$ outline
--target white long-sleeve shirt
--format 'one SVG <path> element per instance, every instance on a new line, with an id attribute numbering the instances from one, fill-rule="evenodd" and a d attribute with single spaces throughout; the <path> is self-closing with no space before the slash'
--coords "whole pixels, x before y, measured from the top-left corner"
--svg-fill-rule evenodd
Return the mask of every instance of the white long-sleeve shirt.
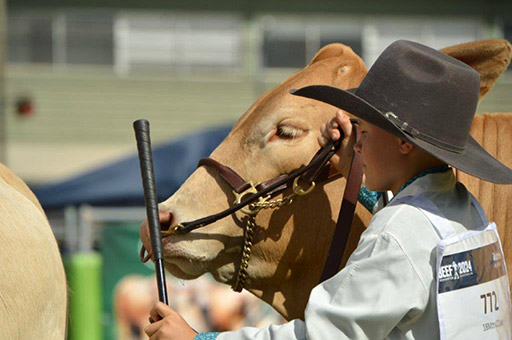
<path id="1" fill-rule="evenodd" d="M 247 327 L 236 331 L 219 333 L 216 340 L 262 339 L 439 339 L 439 331 L 436 307 L 435 280 L 436 246 L 440 238 L 435 229 L 419 209 L 409 204 L 398 204 L 385 207 L 374 215 L 367 230 L 362 234 L 358 246 L 349 259 L 345 268 L 333 277 L 315 287 L 312 291 L 306 308 L 304 321 L 297 319 L 281 325 L 273 325 L 260 329 Z M 478 227 L 482 223 L 465 187 L 456 181 L 452 171 L 429 174 L 417 179 L 397 195 L 394 199 L 422 194 L 432 201 L 449 220 L 456 231 L 461 232 Z"/>

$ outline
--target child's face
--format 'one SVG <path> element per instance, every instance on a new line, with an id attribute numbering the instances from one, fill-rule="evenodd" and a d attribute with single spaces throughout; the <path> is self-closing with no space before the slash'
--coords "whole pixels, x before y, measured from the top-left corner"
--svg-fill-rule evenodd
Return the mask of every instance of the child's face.
<path id="1" fill-rule="evenodd" d="M 378 191 L 394 190 L 400 180 L 400 173 L 399 168 L 402 163 L 402 155 L 399 150 L 399 138 L 363 120 L 359 120 L 358 137 L 358 141 L 354 147 L 355 151 L 360 153 L 363 159 L 363 170 L 365 177 L 365 185 L 369 190 Z"/>

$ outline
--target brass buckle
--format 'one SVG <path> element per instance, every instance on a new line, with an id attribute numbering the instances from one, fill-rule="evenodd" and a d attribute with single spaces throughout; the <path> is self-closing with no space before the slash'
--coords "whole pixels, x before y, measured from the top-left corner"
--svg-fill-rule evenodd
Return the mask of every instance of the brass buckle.
<path id="1" fill-rule="evenodd" d="M 241 203 L 243 197 L 249 194 L 257 194 L 258 192 L 256 188 L 258 184 L 254 184 L 251 180 L 250 183 L 249 181 L 250 187 L 241 193 L 237 193 L 236 191 L 233 191 L 234 196 L 235 194 L 235 199 L 234 203 L 237 204 Z M 255 209 L 247 208 L 241 208 L 240 210 L 244 213 L 248 215 L 256 215 L 261 209 L 261 207 L 256 207 Z M 264 198 L 260 197 L 258 202 L 264 202 L 270 198 L 268 196 Z"/>
<path id="2" fill-rule="evenodd" d="M 293 187 L 293 191 L 296 195 L 300 196 L 309 194 L 315 187 L 315 182 L 312 182 L 310 186 L 307 190 L 304 190 L 299 184 L 298 186 L 298 181 L 300 177 L 301 176 L 294 178 Z"/>
<path id="3" fill-rule="evenodd" d="M 162 230 L 161 232 L 161 236 L 164 237 L 171 235 L 178 234 L 178 231 L 185 228 L 182 224 L 177 224 L 177 225 L 173 227 L 168 230 Z"/>

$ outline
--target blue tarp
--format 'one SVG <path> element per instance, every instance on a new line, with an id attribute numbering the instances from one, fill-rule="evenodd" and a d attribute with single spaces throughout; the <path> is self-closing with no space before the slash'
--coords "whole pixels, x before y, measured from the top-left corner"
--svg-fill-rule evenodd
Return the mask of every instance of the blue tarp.
<path id="1" fill-rule="evenodd" d="M 89 204 L 95 206 L 144 206 L 144 200 L 140 170 L 134 138 L 134 154 L 122 160 L 56 184 L 31 187 L 45 209 L 59 209 L 69 205 Z M 153 147 L 153 157 L 156 187 L 160 202 L 172 195 L 195 169 L 199 159 L 208 156 L 229 133 L 231 126 L 221 127 L 193 134 L 169 143 Z"/>

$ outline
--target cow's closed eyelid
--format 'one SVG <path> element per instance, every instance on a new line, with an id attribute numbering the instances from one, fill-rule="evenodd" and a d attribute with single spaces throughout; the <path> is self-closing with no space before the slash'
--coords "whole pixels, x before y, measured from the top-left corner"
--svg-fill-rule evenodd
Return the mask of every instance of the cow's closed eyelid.
<path id="1" fill-rule="evenodd" d="M 273 141 L 278 139 L 285 140 L 295 140 L 300 138 L 306 135 L 308 130 L 304 130 L 291 125 L 285 124 L 280 124 L 272 131 L 274 131 L 273 135 L 269 138 L 269 141 Z"/>
<path id="2" fill-rule="evenodd" d="M 267 139 L 265 140 L 269 143 L 272 142 L 279 141 L 283 142 L 287 144 L 293 143 L 303 139 L 303 137 L 307 136 L 310 130 L 305 123 L 299 120 L 288 117 L 279 121 L 275 123 L 274 127 L 267 135 Z"/>
<path id="3" fill-rule="evenodd" d="M 276 134 L 281 137 L 284 138 L 295 138 L 303 133 L 303 130 L 291 126 L 285 125 L 279 125 L 277 128 Z"/>

